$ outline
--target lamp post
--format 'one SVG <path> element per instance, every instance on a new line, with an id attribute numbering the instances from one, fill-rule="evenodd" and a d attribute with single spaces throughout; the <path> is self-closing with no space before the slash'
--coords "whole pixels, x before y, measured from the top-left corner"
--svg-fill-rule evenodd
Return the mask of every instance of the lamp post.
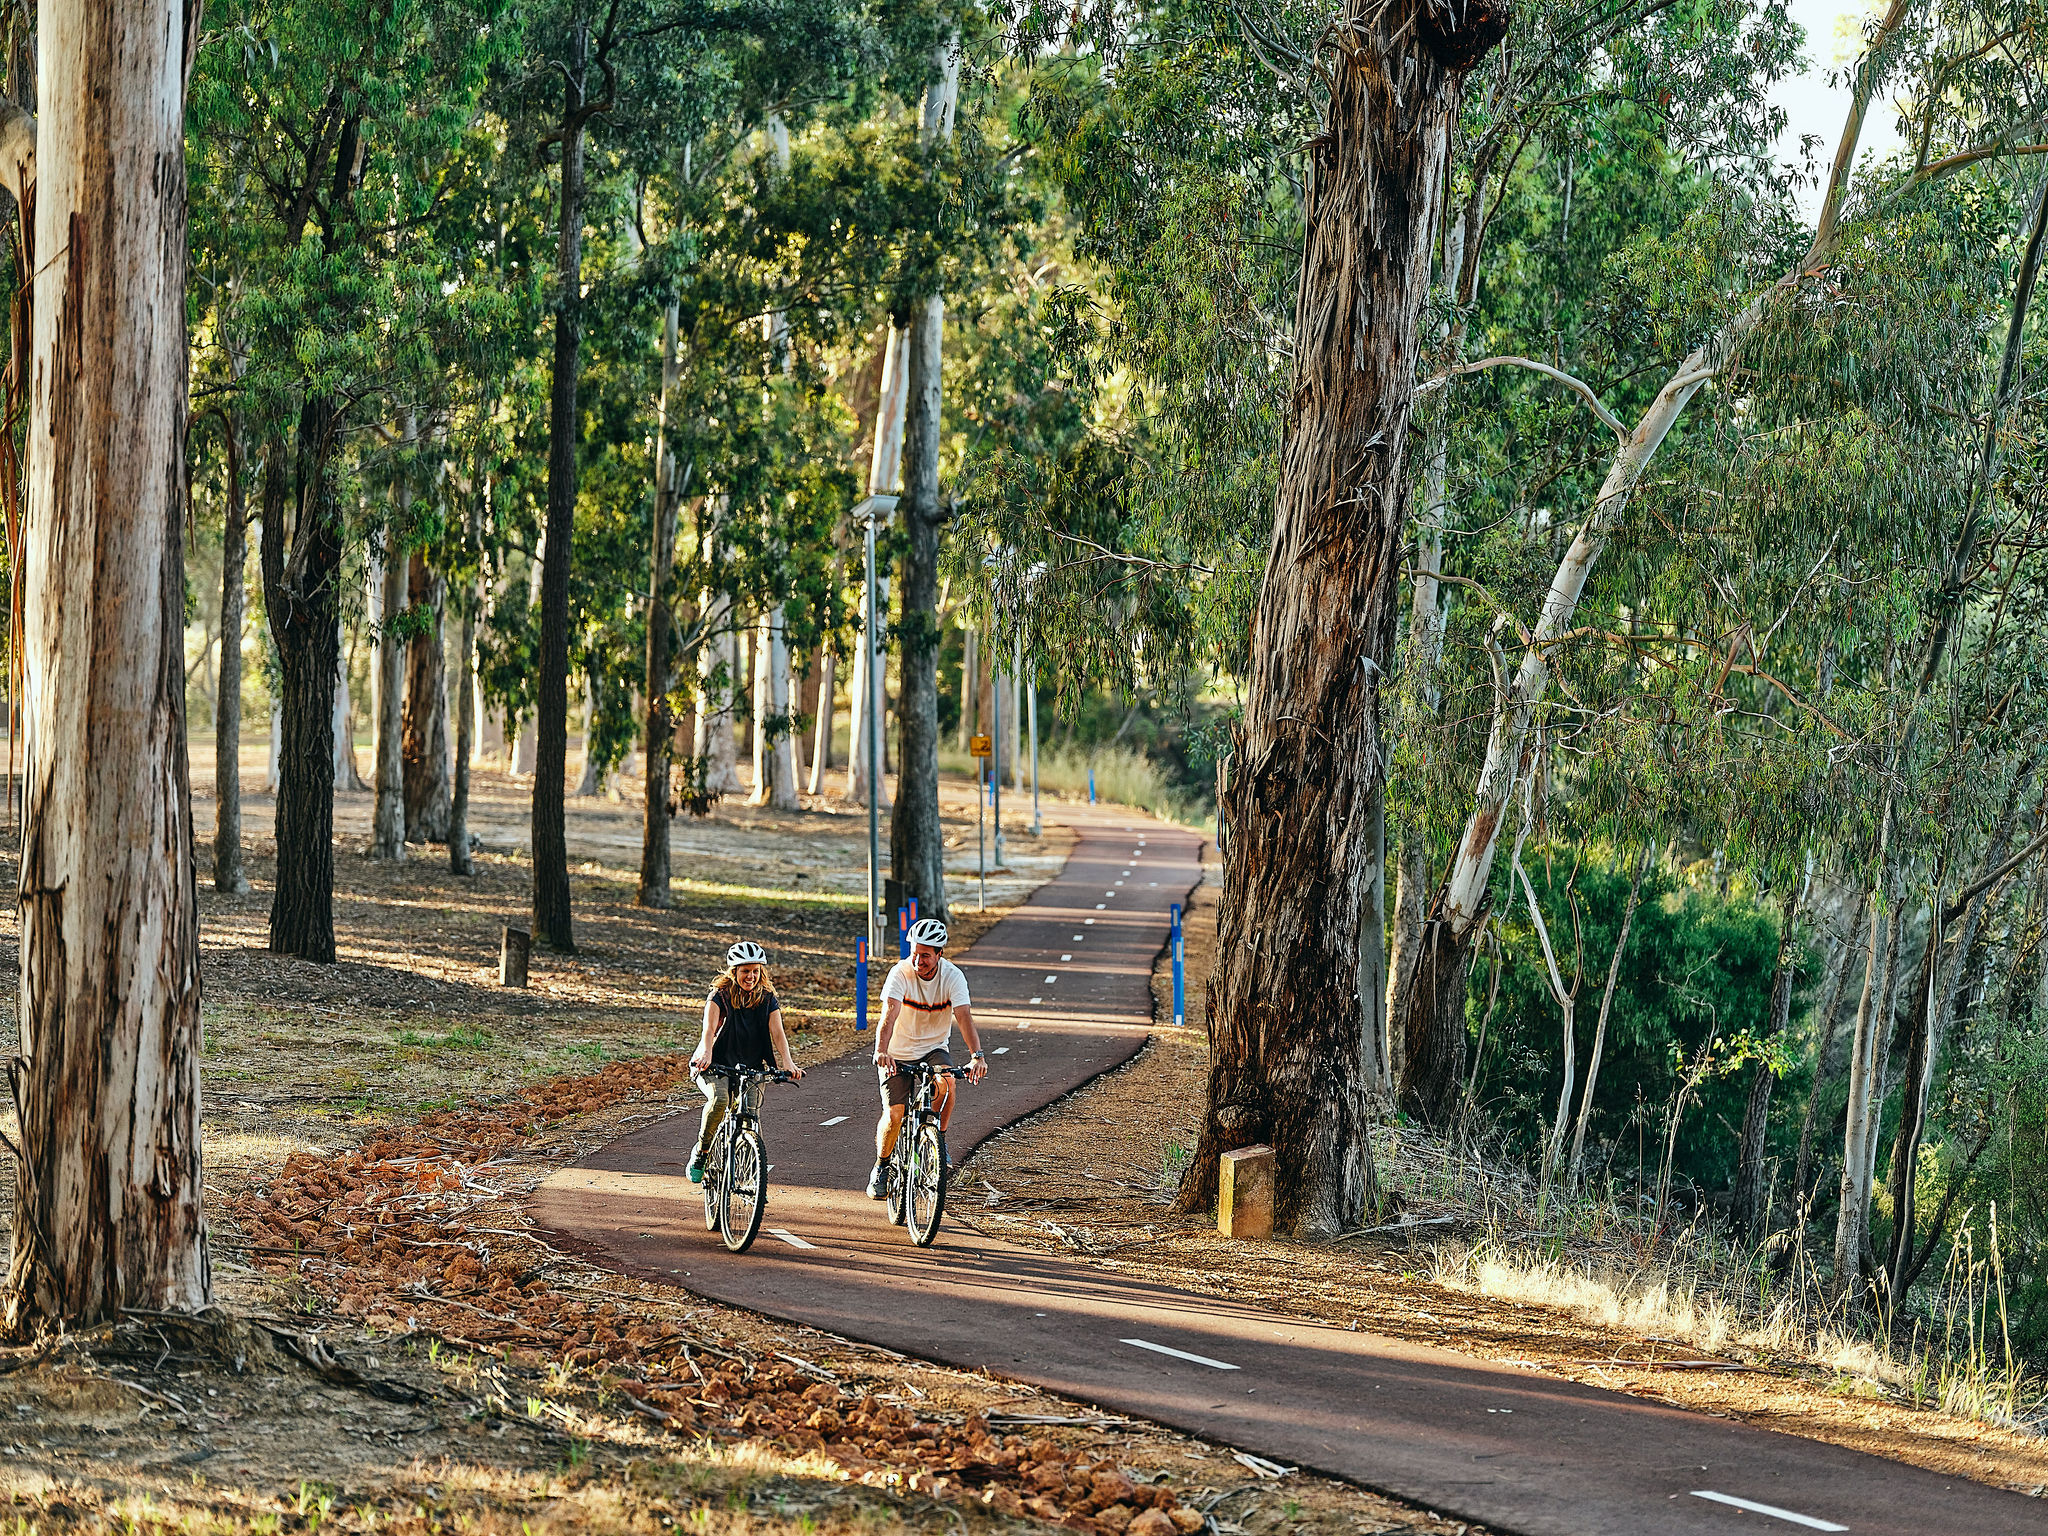
<path id="1" fill-rule="evenodd" d="M 877 588 L 876 521 L 891 516 L 899 498 L 893 495 L 870 495 L 854 507 L 851 517 L 864 528 L 865 558 L 865 590 L 863 630 L 868 688 L 865 738 L 862 747 L 866 755 L 869 842 L 867 906 L 868 954 L 876 954 L 880 933 L 879 779 L 881 751 L 880 707 L 883 695 L 876 624 Z"/>

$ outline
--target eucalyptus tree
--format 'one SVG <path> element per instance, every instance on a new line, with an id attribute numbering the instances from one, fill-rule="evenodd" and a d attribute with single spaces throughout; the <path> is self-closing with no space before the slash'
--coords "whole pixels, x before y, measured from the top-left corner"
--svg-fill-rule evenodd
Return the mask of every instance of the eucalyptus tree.
<path id="1" fill-rule="evenodd" d="M 514 38 L 502 6 L 395 1 L 344 11 L 280 0 L 228 0 L 212 17 L 221 45 L 202 51 L 192 89 L 196 242 L 248 274 L 249 364 L 241 390 L 261 446 L 261 553 L 266 609 L 281 668 L 282 738 L 277 820 L 278 878 L 270 916 L 271 949 L 322 962 L 335 957 L 332 902 L 333 703 L 347 500 L 341 492 L 352 440 L 435 373 L 434 346 L 473 295 L 444 293 L 425 222 L 478 111 L 483 70 Z"/>
<path id="2" fill-rule="evenodd" d="M 0 1330 L 15 1338 L 117 1319 L 130 1309 L 198 1311 L 211 1301 L 201 1201 L 199 947 L 183 687 L 182 627 L 187 428 L 185 90 L 197 45 L 195 11 L 167 0 L 112 8 L 59 1 L 37 8 L 35 119 L 16 109 L 15 144 L 33 130 L 33 246 L 41 289 L 25 354 L 38 382 L 25 434 L 27 481 L 21 627 L 30 741 L 21 830 L 19 1059 L 9 1067 L 19 1118 L 11 1256 L 0 1304 Z M 17 160 L 16 196 L 28 191 L 28 167 Z"/>
<path id="3" fill-rule="evenodd" d="M 1875 25 L 1858 67 L 1841 139 L 1829 169 L 1817 226 L 1800 254 L 1769 280 L 1732 295 L 1665 376 L 1631 427 L 1620 422 L 1584 381 L 1570 380 L 1614 428 L 1618 444 L 1574 536 L 1560 556 L 1518 663 L 1492 708 L 1488 742 L 1467 815 L 1421 943 L 1437 988 L 1418 987 L 1410 1007 L 1462 1015 L 1463 972 L 1481 916 L 1506 808 L 1531 763 L 1540 707 L 1549 690 L 1555 648 L 1570 631 L 1595 564 L 1634 504 L 1649 467 L 1699 391 L 1737 365 L 1745 348 L 1782 306 L 1795 303 L 1844 260 L 1854 258 L 1863 227 L 1922 188 L 2015 148 L 2013 135 L 2031 109 L 2022 93 L 2018 110 L 1991 124 L 1955 112 L 1953 102 L 1936 89 L 1924 106 L 1927 128 L 1917 161 L 1901 176 L 1857 164 L 1865 116 L 1887 80 L 1897 84 L 1908 65 L 1931 80 L 1953 78 L 1957 62 L 1980 49 L 1975 17 L 1920 17 L 1912 0 L 1896 0 Z M 1936 134 L 1958 137 L 1953 152 L 1935 158 Z M 1520 365 L 1527 359 L 1505 357 L 1467 366 Z M 1404 1024 L 1412 1040 L 1418 1029 L 1412 1018 Z"/>

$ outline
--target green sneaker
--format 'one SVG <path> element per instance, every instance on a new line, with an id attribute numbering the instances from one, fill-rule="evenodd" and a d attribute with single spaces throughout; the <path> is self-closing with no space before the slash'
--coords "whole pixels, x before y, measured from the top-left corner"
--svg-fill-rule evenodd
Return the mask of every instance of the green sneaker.
<path id="1" fill-rule="evenodd" d="M 705 1168 L 705 1154 L 701 1151 L 693 1153 L 687 1168 L 687 1176 L 692 1183 L 699 1184 L 703 1183 Z"/>

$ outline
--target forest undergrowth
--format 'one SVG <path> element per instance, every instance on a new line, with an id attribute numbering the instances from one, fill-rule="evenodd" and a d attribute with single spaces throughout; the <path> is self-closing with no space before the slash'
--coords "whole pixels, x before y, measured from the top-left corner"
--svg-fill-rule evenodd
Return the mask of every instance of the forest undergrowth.
<path id="1" fill-rule="evenodd" d="M 1334 1242 L 1231 1243 L 1208 1221 L 1172 1209 L 1199 1123 L 1209 1062 L 1204 1017 L 1220 887 L 1213 848 L 1205 881 L 1192 896 L 1185 919 L 1189 1028 L 1160 1030 L 1140 1057 L 1051 1112 L 1008 1130 L 976 1153 L 971 1168 L 987 1199 L 970 1217 L 998 1236 L 1140 1277 L 1346 1327 L 1365 1329 L 1769 1429 L 1802 1435 L 2038 1497 L 2048 1496 L 2048 1440 L 2040 1433 L 2041 1383 L 2023 1374 L 2001 1377 L 1993 1344 L 1955 1308 L 1956 1336 L 1908 1333 L 1888 1350 L 1815 1300 L 1803 1304 L 1785 1280 L 1729 1242 L 1708 1216 L 1631 1211 L 1627 1196 L 1542 1202 L 1534 1176 L 1511 1158 L 1475 1155 L 1408 1125 L 1383 1127 L 1375 1151 L 1386 1207 L 1378 1223 Z M 1155 1017 L 1170 1017 L 1170 968 L 1154 972 Z"/>

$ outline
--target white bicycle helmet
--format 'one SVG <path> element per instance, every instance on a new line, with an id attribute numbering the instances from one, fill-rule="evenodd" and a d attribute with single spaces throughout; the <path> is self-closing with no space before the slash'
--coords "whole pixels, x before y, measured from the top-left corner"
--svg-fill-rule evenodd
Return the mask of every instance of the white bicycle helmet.
<path id="1" fill-rule="evenodd" d="M 741 940 L 730 947 L 727 953 L 728 966 L 736 967 L 746 964 L 758 963 L 765 964 L 769 957 L 763 947 L 754 941 Z"/>
<path id="2" fill-rule="evenodd" d="M 925 918 L 912 925 L 908 933 L 908 940 L 913 945 L 925 945 L 935 948 L 944 948 L 948 940 L 948 930 L 946 925 L 936 919 Z"/>

